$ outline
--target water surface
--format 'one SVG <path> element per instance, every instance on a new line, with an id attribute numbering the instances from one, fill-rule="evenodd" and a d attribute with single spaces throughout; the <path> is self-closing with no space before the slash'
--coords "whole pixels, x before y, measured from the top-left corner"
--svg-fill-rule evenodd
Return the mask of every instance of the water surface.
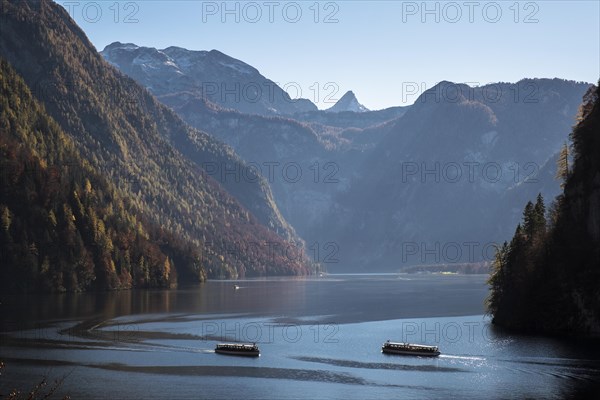
<path id="1" fill-rule="evenodd" d="M 330 275 L 324 278 L 217 281 L 175 290 L 153 290 L 38 296 L 3 296 L 2 301 L 2 339 L 0 357 L 8 366 L 0 384 L 1 394 L 14 387 L 25 389 L 43 376 L 66 377 L 60 391 L 76 398 L 254 398 L 258 399 L 411 398 L 562 398 L 592 392 L 600 387 L 600 356 L 596 342 L 514 335 L 494 329 L 484 315 L 483 301 L 487 293 L 484 276 L 410 275 L 381 274 L 377 275 Z M 391 356 L 380 353 L 381 344 L 388 339 L 438 345 L 443 353 L 437 358 Z M 258 342 L 262 355 L 255 359 L 225 356 L 213 353 L 215 344 L 222 341 Z"/>

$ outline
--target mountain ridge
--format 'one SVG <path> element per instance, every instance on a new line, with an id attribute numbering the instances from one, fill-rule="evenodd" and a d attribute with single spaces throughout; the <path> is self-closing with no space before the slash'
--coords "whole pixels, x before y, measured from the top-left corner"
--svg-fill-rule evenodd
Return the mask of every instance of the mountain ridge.
<path id="1" fill-rule="evenodd" d="M 446 243 L 451 232 L 438 224 L 431 214 L 419 209 L 428 204 L 439 214 L 443 209 L 452 215 L 455 211 L 431 202 L 440 189 L 447 192 L 444 196 L 457 203 L 466 202 L 472 212 L 453 220 L 454 224 L 468 223 L 468 236 L 464 241 L 498 241 L 508 233 L 509 225 L 502 216 L 499 199 L 510 202 L 522 198 L 525 192 L 542 189 L 542 181 L 546 186 L 545 193 L 554 193 L 558 187 L 548 180 L 547 160 L 555 154 L 564 139 L 562 129 L 570 126 L 569 117 L 575 114 L 580 97 L 588 84 L 556 79 L 524 79 L 516 83 L 497 83 L 476 87 L 444 81 L 423 93 L 412 106 L 378 111 L 329 113 L 325 111 L 298 113 L 291 117 L 303 122 L 313 145 L 301 145 L 298 141 L 303 134 L 290 128 L 297 125 L 280 120 L 279 125 L 223 110 L 207 101 L 195 98 L 193 94 L 174 93 L 158 98 L 173 108 L 190 124 L 207 130 L 236 148 L 245 159 L 255 161 L 296 162 L 305 165 L 336 165 L 336 182 L 321 187 L 299 183 L 271 182 L 279 206 L 301 235 L 311 243 L 335 242 L 348 253 L 341 263 L 350 268 L 392 268 L 393 259 L 402 259 L 398 245 L 423 241 L 424 228 L 431 233 L 434 243 Z M 402 176 L 401 164 L 422 166 L 435 165 L 479 165 L 477 182 L 426 182 L 420 187 L 415 183 L 398 181 Z M 482 175 L 481 165 L 500 169 L 503 175 L 498 183 Z M 487 202 L 495 203 L 495 208 L 487 214 L 480 208 Z M 253 137 L 263 144 L 256 148 L 246 141 Z M 405 226 L 403 232 L 393 227 L 391 223 Z M 512 187 L 526 178 L 533 178 L 518 187 Z M 402 214 L 401 207 L 413 208 Z M 439 149 L 436 154 L 428 154 L 431 149 Z M 513 211 L 521 206 L 510 203 Z M 455 188 L 462 185 L 463 191 L 456 192 Z M 531 137 L 539 141 L 533 146 Z M 394 202 L 399 206 L 389 209 Z M 412 231 L 416 236 L 405 236 Z M 391 242 L 385 237 L 396 237 Z"/>
<path id="2" fill-rule="evenodd" d="M 264 77 L 256 68 L 216 50 L 204 51 L 194 51 L 174 46 L 161 49 L 114 42 L 103 49 L 100 53 L 105 59 L 148 88 L 154 94 L 158 96 L 180 91 L 184 88 L 200 97 L 226 108 L 231 108 L 246 113 L 264 115 L 283 115 L 316 110 L 316 106 L 307 99 L 291 99 L 287 93 L 274 82 Z"/>
<path id="3" fill-rule="evenodd" d="M 253 179 L 239 184 L 233 179 L 223 179 L 209 174 L 201 167 L 206 163 L 243 168 L 244 164 L 231 149 L 203 132 L 190 128 L 170 110 L 158 103 L 148 91 L 104 61 L 64 9 L 55 3 L 31 0 L 15 4 L 5 2 L 0 29 L 0 55 L 6 57 L 65 132 L 73 139 L 81 153 L 95 169 L 110 179 L 131 198 L 135 206 L 143 210 L 146 218 L 181 236 L 187 242 L 202 251 L 207 277 L 226 277 L 274 274 L 304 274 L 310 272 L 307 259 L 301 255 L 292 260 L 267 248 L 270 242 L 282 249 L 292 247 L 302 254 L 303 244 L 277 210 L 265 181 L 249 172 Z M 248 252 L 239 249 L 255 244 L 260 246 Z M 237 200 L 230 194 L 237 189 L 242 192 Z M 29 46 L 20 46 L 24 40 Z"/>
<path id="4" fill-rule="evenodd" d="M 387 125 L 383 137 L 358 168 L 366 173 L 354 177 L 346 190 L 341 192 L 334 201 L 335 206 L 323 222 L 323 226 L 339 227 L 328 234 L 338 238 L 340 247 L 348 249 L 344 259 L 347 265 L 354 263 L 357 269 L 382 268 L 401 268 L 403 264 L 417 264 L 443 259 L 443 244 L 479 242 L 478 259 L 465 259 L 468 249 L 461 248 L 464 263 L 490 259 L 480 253 L 485 244 L 499 242 L 510 233 L 511 225 L 505 217 L 497 217 L 503 193 L 515 184 L 536 175 L 551 156 L 557 152 L 565 139 L 564 133 L 571 125 L 581 97 L 589 85 L 570 81 L 544 79 L 521 81 L 517 84 L 471 88 L 465 85 L 443 82 L 422 94 L 403 116 Z M 490 102 L 491 94 L 483 92 L 497 87 L 504 95 Z M 539 184 L 530 180 L 518 190 L 528 189 Z M 535 102 L 524 102 L 530 93 L 535 93 Z M 522 95 L 515 102 L 514 92 Z M 428 255 L 426 249 L 432 249 L 433 255 Z M 496 180 L 495 171 L 501 174 Z M 461 227 L 458 235 L 455 227 Z"/>

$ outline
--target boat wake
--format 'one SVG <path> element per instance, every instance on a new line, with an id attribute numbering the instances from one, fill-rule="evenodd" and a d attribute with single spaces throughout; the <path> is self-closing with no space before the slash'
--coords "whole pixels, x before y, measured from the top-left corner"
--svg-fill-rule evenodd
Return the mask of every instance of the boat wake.
<path id="1" fill-rule="evenodd" d="M 439 358 L 450 359 L 466 360 L 471 361 L 486 361 L 486 358 L 478 356 L 465 356 L 451 355 L 443 354 L 439 356 Z"/>

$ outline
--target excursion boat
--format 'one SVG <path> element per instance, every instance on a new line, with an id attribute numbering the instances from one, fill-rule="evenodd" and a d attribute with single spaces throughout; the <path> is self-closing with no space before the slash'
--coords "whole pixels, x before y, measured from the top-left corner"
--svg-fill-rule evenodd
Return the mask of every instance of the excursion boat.
<path id="1" fill-rule="evenodd" d="M 383 344 L 382 348 L 382 352 L 389 354 L 409 355 L 428 356 L 433 357 L 441 355 L 438 346 L 429 346 L 425 345 L 404 343 L 392 342 L 388 340 Z"/>
<path id="2" fill-rule="evenodd" d="M 215 353 L 230 355 L 246 356 L 251 357 L 257 357 L 260 355 L 260 351 L 258 347 L 255 343 L 251 344 L 225 343 L 217 344 L 215 349 Z"/>

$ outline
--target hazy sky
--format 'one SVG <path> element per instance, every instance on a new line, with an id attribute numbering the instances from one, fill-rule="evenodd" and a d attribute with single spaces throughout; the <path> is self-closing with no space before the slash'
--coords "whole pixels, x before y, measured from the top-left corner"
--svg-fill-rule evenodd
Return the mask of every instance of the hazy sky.
<path id="1" fill-rule="evenodd" d="M 441 80 L 479 84 L 502 81 L 514 82 L 526 77 L 563 78 L 596 83 L 600 77 L 600 1 L 458 1 L 454 2 L 368 1 L 240 1 L 96 1 L 60 1 L 86 33 L 98 50 L 115 41 L 130 42 L 149 47 L 164 48 L 173 45 L 195 50 L 217 49 L 256 67 L 261 73 L 287 89 L 291 96 L 309 98 L 321 108 L 328 108 L 348 90 L 353 90 L 360 102 L 371 109 L 413 103 L 418 94 Z"/>

